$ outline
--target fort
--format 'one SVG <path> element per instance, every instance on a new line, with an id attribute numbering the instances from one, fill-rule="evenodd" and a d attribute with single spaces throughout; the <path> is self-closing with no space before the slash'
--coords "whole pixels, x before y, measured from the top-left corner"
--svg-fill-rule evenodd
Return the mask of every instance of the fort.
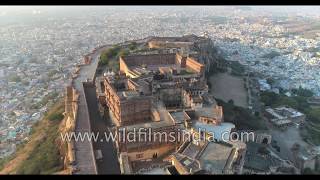
<path id="1" fill-rule="evenodd" d="M 208 92 L 208 88 L 205 75 L 206 67 L 201 61 L 198 54 L 192 51 L 196 43 L 190 40 L 192 36 L 188 38 L 152 38 L 147 44 L 151 51 L 158 49 L 162 50 L 165 49 L 169 51 L 157 51 L 156 53 L 134 54 L 119 57 L 119 62 L 120 68 L 118 73 L 105 73 L 103 78 L 105 98 L 101 103 L 106 102 L 106 106 L 109 111 L 109 115 L 116 127 L 114 131 L 118 134 L 116 145 L 118 151 L 120 164 L 122 173 L 131 173 L 138 172 L 142 162 L 149 162 L 158 161 L 177 151 L 180 147 L 185 142 L 177 137 L 181 130 L 186 130 L 197 136 L 203 136 L 195 132 L 197 128 L 206 128 L 213 132 L 221 132 L 225 130 L 231 131 L 234 127 L 234 125 L 223 122 L 223 111 L 222 107 L 217 105 L 214 98 Z M 176 141 L 165 141 L 164 136 L 152 139 L 151 141 L 122 141 L 120 136 L 121 132 L 125 131 L 124 136 L 134 133 L 138 134 L 137 130 L 142 129 L 151 129 L 153 135 L 158 133 L 163 134 L 173 133 Z M 175 49 L 175 53 L 170 53 L 170 49 Z"/>
<path id="2" fill-rule="evenodd" d="M 128 133 L 133 129 L 144 127 L 151 127 L 153 132 L 170 133 L 178 130 L 179 124 L 171 119 L 167 107 L 175 104 L 174 108 L 182 107 L 182 90 L 184 85 L 189 85 L 189 82 L 183 83 L 183 81 L 191 81 L 191 79 L 196 82 L 203 80 L 204 65 L 189 57 L 183 57 L 177 53 L 177 54 L 136 55 L 127 56 L 119 58 L 120 66 L 120 71 L 118 75 L 105 77 L 105 87 L 106 101 L 110 111 L 110 115 L 114 121 L 117 127 L 127 129 Z M 117 145 L 119 152 L 124 152 L 130 161 L 153 159 L 173 151 L 182 143 L 178 141 L 169 143 L 160 138 L 160 139 L 148 144 L 146 142 L 138 143 L 118 142 Z M 175 95 L 180 98 L 176 99 L 174 103 L 167 98 Z M 185 71 L 189 66 L 190 74 L 182 74 L 181 71 Z M 203 88 L 207 88 L 205 85 Z"/>
<path id="3" fill-rule="evenodd" d="M 179 154 L 179 149 L 187 143 L 177 137 L 182 130 L 200 137 L 204 134 L 196 134 L 196 128 L 204 128 L 211 132 L 231 131 L 235 126 L 230 123 L 224 123 L 223 116 L 223 108 L 216 103 L 214 97 L 208 93 L 209 89 L 206 80 L 205 73 L 210 65 L 215 64 L 213 59 L 209 58 L 210 54 L 205 47 L 212 45 L 207 38 L 192 35 L 180 37 L 152 37 L 137 41 L 144 46 L 145 52 L 130 53 L 126 56 L 118 57 L 119 72 L 106 72 L 101 75 L 97 75 L 96 70 L 98 66 L 98 55 L 106 46 L 97 49 L 84 57 L 84 62 L 74 74 L 72 85 L 66 88 L 66 131 L 77 132 L 91 131 L 91 123 L 98 121 L 89 115 L 84 89 L 86 84 L 91 84 L 90 87 L 95 85 L 97 98 L 104 117 L 113 124 L 106 131 L 110 130 L 118 135 L 114 144 L 120 165 L 121 173 L 126 174 L 139 173 L 148 164 L 156 165 L 158 163 L 176 166 L 173 154 Z M 99 143 L 85 142 L 69 142 L 67 156 L 65 164 L 71 169 L 71 173 L 89 173 L 96 174 L 98 168 L 94 153 Z M 142 128 L 151 131 L 151 135 L 157 135 L 150 141 L 123 141 L 120 135 L 127 136 Z M 167 141 L 165 136 L 160 135 L 174 133 L 175 141 Z M 126 42 L 119 46 L 124 47 L 131 42 Z M 86 153 L 91 155 L 84 157 L 80 154 Z M 228 160 L 231 169 L 233 161 Z M 105 155 L 111 152 L 101 152 Z M 190 141 L 197 144 L 195 140 Z"/>

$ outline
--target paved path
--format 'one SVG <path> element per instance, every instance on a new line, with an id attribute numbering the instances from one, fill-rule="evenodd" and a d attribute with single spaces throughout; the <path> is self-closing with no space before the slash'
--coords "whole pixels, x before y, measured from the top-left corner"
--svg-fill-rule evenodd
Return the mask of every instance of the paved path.
<path id="1" fill-rule="evenodd" d="M 87 79 L 93 80 L 98 64 L 99 59 L 99 55 L 104 48 L 96 51 L 95 53 L 91 55 L 92 59 L 91 64 L 87 65 L 81 66 L 78 77 L 74 79 L 73 85 L 79 94 L 79 99 L 78 104 L 79 106 L 76 120 L 75 133 L 91 133 L 91 128 L 90 121 L 87 104 L 84 93 L 83 84 Z M 75 141 L 75 157 L 77 166 L 79 170 L 74 174 L 97 174 L 97 170 L 95 160 L 92 143 L 87 140 L 85 141 Z"/>
<path id="2" fill-rule="evenodd" d="M 111 141 L 108 142 L 104 141 L 105 134 L 103 133 L 107 133 L 109 134 L 108 128 L 107 121 L 102 118 L 99 112 L 98 105 L 98 100 L 96 94 L 96 88 L 94 87 L 85 87 L 85 91 L 88 105 L 91 124 L 92 130 L 95 133 L 99 133 L 99 137 L 102 138 L 95 142 L 94 141 L 93 145 L 94 150 L 101 150 L 103 158 L 103 159 L 97 161 L 98 174 L 119 174 L 121 173 L 117 156 L 117 152 L 115 146 L 115 144 Z M 108 120 L 110 121 L 109 117 Z"/>

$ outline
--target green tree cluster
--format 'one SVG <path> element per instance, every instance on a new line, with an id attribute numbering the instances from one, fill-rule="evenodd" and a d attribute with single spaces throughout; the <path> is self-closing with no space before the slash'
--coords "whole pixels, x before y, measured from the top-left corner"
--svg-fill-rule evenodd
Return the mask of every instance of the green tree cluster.
<path id="1" fill-rule="evenodd" d="M 307 97 L 299 96 L 287 97 L 286 95 L 282 94 L 277 94 L 273 92 L 262 92 L 260 95 L 261 101 L 267 106 L 273 107 L 284 106 L 288 106 L 303 112 L 306 113 L 310 108 L 310 106 L 307 101 Z"/>
<path id="2" fill-rule="evenodd" d="M 122 49 L 118 52 L 117 57 L 117 58 L 121 56 L 125 56 L 129 55 L 129 51 L 125 49 Z"/>
<path id="3" fill-rule="evenodd" d="M 292 92 L 293 94 L 304 97 L 312 97 L 314 94 L 311 90 L 305 89 L 300 86 L 298 89 L 293 89 Z"/>
<path id="4" fill-rule="evenodd" d="M 21 82 L 21 80 L 20 76 L 16 75 L 11 75 L 13 76 L 9 76 L 9 78 L 8 78 L 10 82 Z"/>
<path id="5" fill-rule="evenodd" d="M 54 70 L 50 70 L 48 73 L 48 76 L 51 77 L 58 73 L 59 73 L 59 71 L 55 69 L 52 69 Z"/>
<path id="6" fill-rule="evenodd" d="M 116 72 L 119 71 L 120 68 L 119 61 L 113 60 L 114 61 L 109 61 L 108 63 L 108 67 L 112 69 L 112 71 Z"/>
<path id="7" fill-rule="evenodd" d="M 320 108 L 313 108 L 315 109 L 310 109 L 307 114 L 307 118 L 311 121 L 316 124 L 320 124 Z"/>
<path id="8" fill-rule="evenodd" d="M 107 65 L 110 59 L 114 58 L 118 53 L 121 48 L 119 47 L 121 46 L 115 45 L 112 47 L 107 49 L 101 53 L 100 58 L 100 62 L 105 65 Z"/>
<path id="9" fill-rule="evenodd" d="M 218 104 L 223 107 L 224 114 L 224 118 L 225 122 L 229 122 L 234 123 L 238 130 L 266 130 L 266 125 L 265 123 L 260 117 L 254 116 L 247 109 L 237 106 L 234 105 L 231 101 L 227 103 L 219 99 L 216 99 Z"/>
<path id="10" fill-rule="evenodd" d="M 240 62 L 234 61 L 229 64 L 231 65 L 229 65 L 232 71 L 231 70 L 231 74 L 236 76 L 240 76 L 244 75 L 245 71 L 245 70 L 244 66 L 239 63 Z"/>
<path id="11" fill-rule="evenodd" d="M 100 61 L 102 65 L 108 65 L 112 60 L 116 60 L 117 59 L 121 56 L 125 56 L 129 55 L 129 50 L 121 48 L 120 46 L 116 45 L 114 45 L 114 46 L 102 52 L 100 56 Z"/>
<path id="12" fill-rule="evenodd" d="M 131 42 L 129 45 L 129 49 L 132 50 L 136 49 L 137 47 L 137 43 L 135 42 Z"/>

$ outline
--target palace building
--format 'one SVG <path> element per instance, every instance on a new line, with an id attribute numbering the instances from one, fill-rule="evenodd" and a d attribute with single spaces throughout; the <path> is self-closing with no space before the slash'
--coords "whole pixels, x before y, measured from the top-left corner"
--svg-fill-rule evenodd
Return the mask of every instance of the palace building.
<path id="1" fill-rule="evenodd" d="M 101 92 L 104 92 L 105 98 L 104 103 L 108 106 L 110 117 L 115 125 L 114 132 L 118 134 L 116 144 L 122 173 L 134 173 L 139 170 L 138 166 L 146 162 L 164 160 L 171 162 L 170 155 L 175 154 L 178 160 L 181 156 L 175 152 L 186 142 L 181 136 L 182 130 L 194 134 L 196 128 L 201 127 L 207 128 L 211 131 L 215 131 L 230 130 L 234 128 L 233 124 L 223 123 L 223 110 L 221 106 L 218 106 L 214 99 L 208 92 L 209 89 L 205 77 L 205 65 L 198 60 L 196 55 L 191 55 L 180 50 L 172 53 L 135 54 L 126 56 L 120 56 L 119 61 L 120 69 L 118 73 L 105 73 L 104 80 L 98 80 L 104 84 L 104 90 L 99 93 L 102 98 Z M 195 45 L 189 41 L 174 42 L 174 39 L 169 41 L 160 39 L 151 39 L 147 45 L 151 48 L 173 48 L 188 49 Z M 234 150 L 229 148 L 231 153 Z M 222 148 L 222 145 L 216 145 Z"/>

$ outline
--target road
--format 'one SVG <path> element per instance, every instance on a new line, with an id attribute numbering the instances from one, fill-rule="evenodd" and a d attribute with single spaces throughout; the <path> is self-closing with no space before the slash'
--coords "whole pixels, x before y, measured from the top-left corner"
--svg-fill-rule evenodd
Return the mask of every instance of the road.
<path id="1" fill-rule="evenodd" d="M 116 149 L 114 144 L 112 141 L 106 142 L 101 142 L 99 139 L 98 141 L 93 143 L 93 146 L 94 150 L 100 150 L 102 151 L 103 159 L 101 160 L 97 160 L 98 175 L 99 174 L 120 174 L 120 169 L 118 161 Z M 108 128 L 107 121 L 103 120 L 99 112 L 98 105 L 98 100 L 96 96 L 96 91 L 95 87 L 85 87 L 84 89 L 88 106 L 91 124 L 92 132 L 96 133 L 100 133 L 99 134 L 102 139 L 104 136 L 104 132 L 109 133 Z"/>
<path id="2" fill-rule="evenodd" d="M 105 47 L 96 51 L 95 53 L 91 55 L 92 59 L 91 64 L 82 66 L 77 77 L 74 80 L 72 85 L 76 89 L 79 94 L 78 105 L 78 109 L 75 128 L 75 133 L 91 133 L 91 127 L 86 99 L 85 98 L 83 87 L 83 83 L 88 79 L 93 80 L 98 64 L 99 59 L 99 55 L 104 49 L 109 47 Z M 83 141 L 74 141 L 75 151 L 75 159 L 78 171 L 74 174 L 97 174 L 97 169 L 94 156 L 93 147 L 91 142 L 87 140 Z"/>

